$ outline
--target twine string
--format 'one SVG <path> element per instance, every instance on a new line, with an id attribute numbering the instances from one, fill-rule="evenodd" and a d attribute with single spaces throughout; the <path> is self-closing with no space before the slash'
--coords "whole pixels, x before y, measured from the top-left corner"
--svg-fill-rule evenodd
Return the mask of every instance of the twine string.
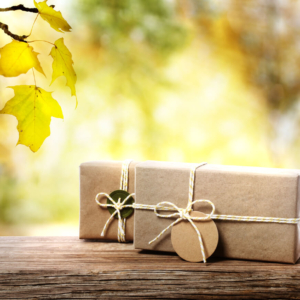
<path id="1" fill-rule="evenodd" d="M 202 163 L 190 169 L 189 190 L 189 194 L 188 203 L 186 208 L 178 208 L 174 203 L 168 202 L 161 202 L 155 205 L 139 204 L 133 204 L 133 207 L 139 209 L 153 210 L 157 217 L 168 218 L 172 218 L 177 217 L 177 219 L 168 226 L 157 235 L 154 239 L 148 243 L 151 244 L 161 237 L 167 230 L 171 228 L 175 225 L 183 220 L 188 220 L 195 230 L 197 234 L 204 263 L 206 262 L 205 250 L 204 249 L 202 237 L 199 231 L 194 222 L 195 221 L 220 220 L 252 222 L 280 223 L 281 224 L 297 224 L 300 222 L 300 218 L 281 218 L 267 217 L 247 216 L 225 215 L 214 214 L 215 210 L 214 204 L 209 200 L 201 199 L 193 201 L 194 186 L 195 176 L 195 172 L 197 168 L 206 164 L 207 163 Z M 206 202 L 211 205 L 212 209 L 211 213 L 208 214 L 204 213 L 205 217 L 194 217 L 190 216 L 190 212 L 193 210 L 192 207 L 195 203 L 202 203 Z M 176 211 L 178 212 L 167 214 L 162 214 L 158 213 L 159 209 L 161 211 Z"/>
<path id="2" fill-rule="evenodd" d="M 177 219 L 158 234 L 154 239 L 149 242 L 149 244 L 151 244 L 161 237 L 167 230 L 183 220 L 188 220 L 195 230 L 198 238 L 203 259 L 204 263 L 206 262 L 206 257 L 202 238 L 201 234 L 196 226 L 193 221 L 205 221 L 210 220 L 215 210 L 215 206 L 214 205 L 211 201 L 202 199 L 204 200 L 196 200 L 190 203 L 188 203 L 187 207 L 185 209 L 177 207 L 176 205 L 170 202 L 161 202 L 157 204 L 154 208 L 154 213 L 159 217 L 166 218 L 170 218 L 177 217 Z M 206 216 L 202 217 L 194 217 L 190 215 L 191 208 L 194 203 L 207 203 L 211 205 L 212 206 L 212 210 L 210 214 L 203 214 Z M 161 214 L 157 212 L 159 211 L 161 207 L 165 207 L 162 205 L 167 205 L 171 206 L 173 211 L 174 210 L 178 212 L 168 214 Z"/>
<path id="3" fill-rule="evenodd" d="M 195 176 L 195 172 L 197 168 L 206 164 L 206 162 L 203 162 L 192 167 L 190 171 L 189 184 L 189 191 L 187 207 L 183 209 L 184 208 L 179 208 L 174 204 L 170 202 L 161 202 L 154 206 L 154 212 L 158 217 L 167 218 L 171 218 L 178 217 L 176 220 L 159 233 L 154 239 L 148 243 L 151 244 L 161 237 L 167 230 L 171 228 L 175 225 L 183 220 L 188 220 L 195 230 L 199 241 L 201 252 L 203 258 L 203 262 L 206 263 L 206 257 L 202 238 L 201 234 L 196 226 L 193 221 L 195 220 L 200 221 L 200 220 L 205 221 L 210 219 L 215 210 L 215 206 L 211 201 L 207 200 L 199 200 L 193 201 L 194 186 Z M 192 205 L 198 202 L 204 202 L 209 203 L 212 207 L 212 212 L 209 214 L 207 214 L 203 217 L 193 217 L 189 215 L 192 210 Z M 177 212 L 169 214 L 162 214 L 158 213 L 158 210 L 165 205 L 170 206 Z"/>
<path id="4" fill-rule="evenodd" d="M 126 205 L 125 204 L 127 200 L 131 197 L 135 195 L 135 193 L 133 193 L 129 194 L 121 203 L 121 197 L 120 199 L 119 197 L 117 202 L 115 201 L 106 193 L 101 192 L 96 195 L 95 200 L 98 205 L 103 208 L 112 207 L 115 209 L 114 213 L 112 214 L 106 222 L 102 231 L 101 234 L 102 237 L 105 236 L 105 233 L 108 227 L 108 226 L 116 214 L 118 214 L 118 241 L 121 242 L 126 242 L 125 234 L 126 218 L 122 218 L 121 214 L 121 210 L 126 207 L 133 207 L 133 205 L 132 204 Z M 120 183 L 120 189 L 126 191 L 128 190 L 128 182 L 129 164 L 133 161 L 131 160 L 125 160 L 122 164 L 121 176 Z M 111 204 L 101 203 L 100 198 L 104 196 L 106 197 L 113 203 Z"/>
<path id="5" fill-rule="evenodd" d="M 300 222 L 300 218 L 278 218 L 270 217 L 248 216 L 224 215 L 214 214 L 215 210 L 214 204 L 210 200 L 202 199 L 193 201 L 195 174 L 197 168 L 206 164 L 205 162 L 191 168 L 189 182 L 189 190 L 188 203 L 186 208 L 179 208 L 173 203 L 164 201 L 154 205 L 132 203 L 134 204 L 125 204 L 129 198 L 135 195 L 135 193 L 130 194 L 121 202 L 120 198 L 116 202 L 106 193 L 98 193 L 95 198 L 96 202 L 99 206 L 104 208 L 111 207 L 115 208 L 115 212 L 111 215 L 105 224 L 101 234 L 104 237 L 108 226 L 115 215 L 118 214 L 118 242 L 125 242 L 125 232 L 126 218 L 121 218 L 121 211 L 123 208 L 130 207 L 136 209 L 153 210 L 157 217 L 168 218 L 173 218 L 177 217 L 178 218 L 163 230 L 152 240 L 148 243 L 150 244 L 154 242 L 158 239 L 169 229 L 183 220 L 188 220 L 195 230 L 197 234 L 204 262 L 206 262 L 206 258 L 202 238 L 200 233 L 194 222 L 195 221 L 220 220 L 250 222 L 261 222 L 287 224 L 297 224 Z M 192 217 L 189 213 L 193 210 L 192 207 L 195 203 L 207 203 L 211 205 L 212 209 L 211 213 L 208 214 L 204 213 L 205 217 Z M 127 191 L 128 187 L 128 173 L 129 165 L 132 160 L 127 160 L 123 162 L 122 167 L 120 185 L 120 189 Z M 100 198 L 104 196 L 106 197 L 113 203 L 111 204 L 100 203 Z M 157 211 L 162 211 L 175 212 L 168 214 L 161 214 Z"/>
<path id="6" fill-rule="evenodd" d="M 248 216 L 228 215 L 224 215 L 214 214 L 209 217 L 213 220 L 237 221 L 250 222 L 272 223 L 289 224 L 296 224 L 300 223 L 300 218 L 280 218 L 270 217 L 252 216 Z M 132 207 L 137 209 L 154 210 L 157 205 L 153 205 L 141 204 L 133 203 Z M 174 211 L 174 208 L 170 207 L 160 207 L 159 210 L 166 211 Z M 195 200 L 197 201 L 204 200 L 206 199 L 198 199 L 200 200 Z M 196 221 L 200 221 L 202 220 L 198 220 Z"/>

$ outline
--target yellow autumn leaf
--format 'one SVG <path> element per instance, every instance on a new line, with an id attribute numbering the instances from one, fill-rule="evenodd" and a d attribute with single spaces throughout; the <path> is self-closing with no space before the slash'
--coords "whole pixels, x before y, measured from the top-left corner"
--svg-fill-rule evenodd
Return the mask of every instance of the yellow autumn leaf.
<path id="1" fill-rule="evenodd" d="M 10 114 L 15 116 L 18 121 L 19 140 L 17 144 L 22 144 L 28 146 L 34 153 L 40 148 L 44 141 L 50 134 L 50 127 L 51 117 L 62 118 L 63 120 L 63 114 L 60 106 L 56 100 L 52 98 L 51 93 L 33 85 L 30 86 L 26 85 L 10 87 L 15 91 L 15 96 L 7 102 L 5 106 L 0 112 L 2 114 Z"/>
<path id="2" fill-rule="evenodd" d="M 73 64 L 72 55 L 64 43 L 64 39 L 60 38 L 55 42 L 55 46 L 51 49 L 50 55 L 52 56 L 53 60 L 53 66 L 52 64 L 53 72 L 51 85 L 58 77 L 63 76 L 65 76 L 66 80 L 67 80 L 66 85 L 70 87 L 72 96 L 76 96 L 76 91 L 75 86 L 77 79 L 77 77 L 73 67 Z M 76 98 L 76 107 L 78 103 L 77 100 L 77 96 Z"/>
<path id="3" fill-rule="evenodd" d="M 7 77 L 14 77 L 27 72 L 32 68 L 34 68 L 38 71 L 45 75 L 38 59 L 37 56 L 39 53 L 35 52 L 29 44 L 25 42 L 21 42 L 14 40 L 12 42 L 6 45 L 0 49 L 0 56 L 1 54 L 0 63 L 0 75 Z"/>
<path id="4" fill-rule="evenodd" d="M 47 0 L 38 3 L 34 0 L 34 3 L 39 12 L 40 16 L 46 21 L 49 23 L 52 28 L 59 32 L 70 32 L 71 27 L 63 17 L 60 11 L 55 10 L 51 7 L 46 4 Z"/>

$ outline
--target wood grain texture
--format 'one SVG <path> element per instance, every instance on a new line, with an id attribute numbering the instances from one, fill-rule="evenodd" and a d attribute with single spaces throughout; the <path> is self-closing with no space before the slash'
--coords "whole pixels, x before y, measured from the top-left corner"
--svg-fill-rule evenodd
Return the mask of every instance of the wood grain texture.
<path id="1" fill-rule="evenodd" d="M 216 259 L 210 259 L 208 264 L 183 262 L 177 255 L 135 250 L 131 244 L 110 243 L 80 240 L 75 237 L 0 237 L 0 299 L 96 299 L 100 298 L 139 299 L 166 299 L 173 298 L 198 299 L 300 299 L 300 264 L 293 265 L 244 261 Z"/>

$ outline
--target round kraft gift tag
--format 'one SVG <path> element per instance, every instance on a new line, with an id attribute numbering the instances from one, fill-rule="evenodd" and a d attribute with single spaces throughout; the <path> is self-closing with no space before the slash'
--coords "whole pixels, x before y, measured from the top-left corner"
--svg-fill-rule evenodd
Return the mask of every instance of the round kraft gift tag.
<path id="1" fill-rule="evenodd" d="M 130 195 L 127 191 L 121 190 L 116 190 L 111 193 L 110 194 L 109 196 L 117 203 L 119 199 L 120 199 L 121 204 L 125 199 L 125 198 L 129 196 Z M 132 214 L 134 210 L 132 207 L 126 207 L 121 210 L 120 211 L 121 217 L 123 218 L 127 218 L 132 215 Z M 123 205 L 130 205 L 134 203 L 134 201 L 133 197 L 129 197 L 125 204 Z M 112 214 L 115 212 L 115 208 L 113 207 L 108 207 L 108 211 Z M 113 204 L 111 200 L 108 197 L 107 200 L 107 204 Z M 114 218 L 118 219 L 118 214 L 116 214 L 115 213 Z"/>
<path id="2" fill-rule="evenodd" d="M 191 223 L 187 220 L 183 220 L 172 227 L 171 234 L 171 239 L 173 247 L 176 253 L 183 259 L 190 262 L 199 262 L 203 261 L 203 257 L 201 251 L 200 244 L 197 233 Z M 217 227 L 213 220 L 199 221 L 193 220 L 194 224 L 198 229 L 201 235 L 204 247 L 206 259 L 211 256 L 214 252 L 217 246 L 219 238 Z M 197 211 L 192 211 L 190 214 L 191 217 L 205 217 L 205 214 Z"/>

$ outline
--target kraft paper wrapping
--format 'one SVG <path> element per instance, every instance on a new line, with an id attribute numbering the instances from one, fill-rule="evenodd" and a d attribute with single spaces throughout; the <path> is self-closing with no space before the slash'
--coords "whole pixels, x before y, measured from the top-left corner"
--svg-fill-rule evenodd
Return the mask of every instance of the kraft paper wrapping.
<path id="1" fill-rule="evenodd" d="M 196 169 L 194 193 L 194 199 L 207 199 L 213 202 L 216 207 L 215 214 L 291 218 L 299 218 L 299 170 L 291 170 L 251 167 L 224 166 L 208 164 Z M 299 225 L 288 224 L 243 222 L 215 220 L 219 233 L 219 241 L 215 256 L 227 258 L 257 260 L 290 263 L 295 263 L 300 256 L 299 233 Z M 164 201 L 172 202 L 182 208 L 186 208 L 188 197 L 190 168 L 193 164 L 148 161 L 139 164 L 136 168 L 136 203 L 155 205 L 159 202 Z M 135 209 L 135 233 L 134 240 L 135 248 L 174 252 L 170 239 L 171 229 L 153 244 L 149 245 L 149 241 L 154 238 L 175 219 L 158 218 L 151 210 Z M 211 208 L 200 205 L 195 205 L 193 210 L 209 213 Z"/>
<path id="2" fill-rule="evenodd" d="M 115 190 L 120 189 L 120 184 L 122 165 L 122 161 L 95 161 L 91 162 L 87 162 L 80 165 L 80 229 L 79 238 L 84 239 L 93 239 L 118 240 L 118 220 L 113 218 L 107 229 L 104 237 L 100 236 L 104 226 L 109 217 L 111 216 L 107 208 L 101 208 L 95 201 L 95 197 L 98 193 L 103 192 L 109 194 Z M 132 161 L 129 166 L 128 187 L 128 193 L 134 193 L 135 177 L 135 167 L 138 162 Z M 134 214 L 126 219 L 126 241 L 133 241 L 134 218 Z M 106 203 L 106 199 L 104 199 L 100 202 Z"/>

